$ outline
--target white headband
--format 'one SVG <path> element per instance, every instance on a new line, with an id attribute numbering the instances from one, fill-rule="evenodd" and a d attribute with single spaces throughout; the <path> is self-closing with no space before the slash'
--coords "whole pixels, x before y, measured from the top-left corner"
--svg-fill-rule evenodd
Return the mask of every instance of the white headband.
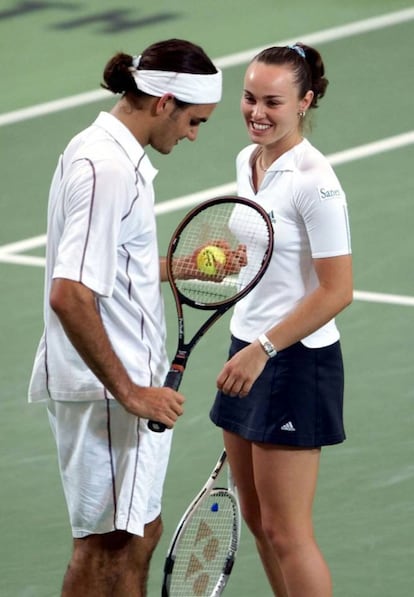
<path id="1" fill-rule="evenodd" d="M 179 100 L 191 104 L 205 104 L 216 103 L 221 100 L 222 90 L 222 74 L 219 69 L 217 73 L 211 74 L 198 74 L 180 73 L 168 71 L 137 69 L 141 56 L 137 56 L 133 58 L 133 66 L 130 70 L 138 89 L 150 95 L 157 97 L 162 97 L 165 93 L 170 93 Z"/>

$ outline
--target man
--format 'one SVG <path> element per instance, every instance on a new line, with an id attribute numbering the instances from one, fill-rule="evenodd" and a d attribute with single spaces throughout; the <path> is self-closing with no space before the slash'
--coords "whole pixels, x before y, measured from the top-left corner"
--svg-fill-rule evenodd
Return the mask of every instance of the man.
<path id="1" fill-rule="evenodd" d="M 166 155 L 182 139 L 196 140 L 199 125 L 207 121 L 221 97 L 221 74 L 200 47 L 186 41 L 173 39 L 151 45 L 138 58 L 119 52 L 105 66 L 103 87 L 122 95 L 110 113 L 100 113 L 94 124 L 73 138 L 60 158 L 50 189 L 44 314 L 45 327 L 36 356 L 29 391 L 29 401 L 47 400 L 48 414 L 57 445 L 59 464 L 73 535 L 73 554 L 63 581 L 62 596 L 144 597 L 150 558 L 162 532 L 161 495 L 169 455 L 173 425 L 183 412 L 183 395 L 162 386 L 168 367 L 165 343 L 165 324 L 160 282 L 166 279 L 165 261 L 158 256 L 154 207 L 153 179 L 156 173 L 143 149 L 147 145 Z M 170 429 L 159 435 L 148 430 L 147 419 L 160 421 Z"/>

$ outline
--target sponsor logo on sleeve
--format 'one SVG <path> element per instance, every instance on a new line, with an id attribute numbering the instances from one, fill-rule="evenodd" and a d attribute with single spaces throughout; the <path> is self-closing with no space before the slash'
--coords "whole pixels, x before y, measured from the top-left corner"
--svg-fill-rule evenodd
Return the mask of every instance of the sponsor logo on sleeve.
<path id="1" fill-rule="evenodd" d="M 319 196 L 321 201 L 323 201 L 331 199 L 339 198 L 343 196 L 342 190 L 340 188 L 336 188 L 318 187 Z"/>

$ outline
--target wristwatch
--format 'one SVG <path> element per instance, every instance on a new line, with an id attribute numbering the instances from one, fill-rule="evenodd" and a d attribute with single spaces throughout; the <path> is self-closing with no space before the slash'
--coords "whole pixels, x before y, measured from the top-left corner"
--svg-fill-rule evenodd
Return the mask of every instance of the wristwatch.
<path id="1" fill-rule="evenodd" d="M 265 334 L 261 334 L 258 338 L 259 341 L 264 351 L 265 351 L 269 358 L 273 358 L 277 355 L 277 351 L 275 347 L 269 339 Z"/>

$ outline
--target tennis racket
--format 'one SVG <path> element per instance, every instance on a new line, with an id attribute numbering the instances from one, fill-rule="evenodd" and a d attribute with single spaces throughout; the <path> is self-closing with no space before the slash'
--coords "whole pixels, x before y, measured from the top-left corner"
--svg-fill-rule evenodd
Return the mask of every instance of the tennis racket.
<path id="1" fill-rule="evenodd" d="M 195 345 L 216 320 L 242 298 L 257 284 L 264 274 L 271 258 L 273 246 L 273 228 L 270 218 L 261 206 L 247 199 L 236 196 L 223 196 L 201 203 L 187 214 L 175 231 L 169 244 L 166 264 L 168 277 L 175 301 L 178 319 L 178 347 L 165 381 L 164 386 L 177 390 L 181 382 L 188 358 Z M 205 320 L 189 342 L 185 342 L 183 305 L 197 309 L 214 311 Z M 151 431 L 162 432 L 167 427 L 163 424 L 155 421 L 148 421 Z"/>
<path id="2" fill-rule="evenodd" d="M 229 466 L 227 466 L 227 487 L 215 487 L 215 483 L 226 462 L 226 452 L 223 451 L 206 483 L 187 508 L 176 529 L 165 560 L 162 597 L 215 596 L 221 595 L 227 583 L 232 570 L 240 540 L 241 519 L 239 505 Z"/>

